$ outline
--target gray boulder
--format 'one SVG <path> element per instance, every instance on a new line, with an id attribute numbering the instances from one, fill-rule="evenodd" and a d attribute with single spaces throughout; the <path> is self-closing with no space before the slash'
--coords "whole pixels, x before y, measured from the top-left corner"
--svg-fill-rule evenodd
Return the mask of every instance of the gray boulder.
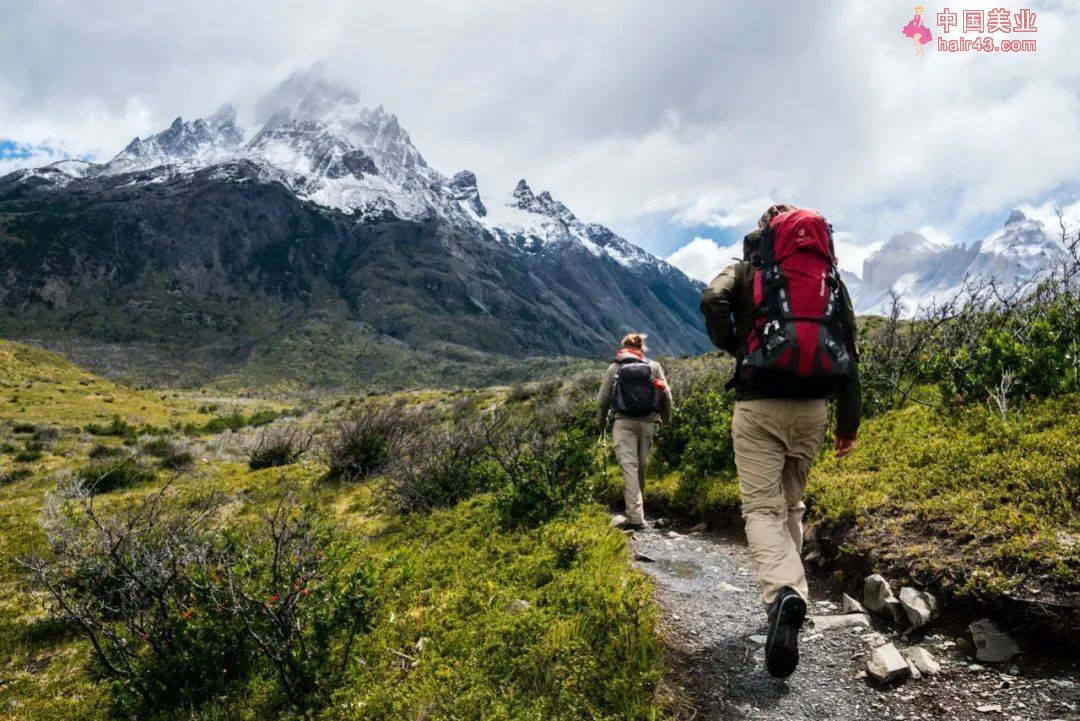
<path id="1" fill-rule="evenodd" d="M 871 611 L 889 617 L 898 622 L 904 619 L 905 613 L 903 608 L 895 596 L 887 580 L 877 573 L 866 578 L 864 582 L 863 605 Z"/>
<path id="2" fill-rule="evenodd" d="M 875 649 L 872 653 L 867 665 L 867 670 L 869 677 L 879 684 L 884 684 L 908 677 L 911 671 L 906 660 L 891 642 Z"/>
<path id="3" fill-rule="evenodd" d="M 995 624 L 989 619 L 981 619 L 972 623 L 969 627 L 975 646 L 977 660 L 992 663 L 1007 661 L 1017 654 L 1021 653 L 1021 649 L 1014 639 L 1006 633 L 999 630 Z"/>
<path id="4" fill-rule="evenodd" d="M 867 613 L 867 609 L 861 603 L 845 593 L 842 596 L 842 610 L 844 614 L 853 613 Z"/>
<path id="5" fill-rule="evenodd" d="M 941 671 L 941 666 L 927 649 L 921 646 L 915 646 L 905 649 L 903 654 L 908 661 L 919 671 L 923 674 L 934 675 Z"/>
<path id="6" fill-rule="evenodd" d="M 909 587 L 903 587 L 900 592 L 899 601 L 913 629 L 921 628 L 938 616 L 938 604 L 936 599 L 932 594 Z"/>
<path id="7" fill-rule="evenodd" d="M 856 626 L 871 627 L 870 617 L 866 614 L 854 613 L 856 614 L 822 615 L 809 616 L 809 620 L 813 623 L 815 630 L 822 631 Z"/>

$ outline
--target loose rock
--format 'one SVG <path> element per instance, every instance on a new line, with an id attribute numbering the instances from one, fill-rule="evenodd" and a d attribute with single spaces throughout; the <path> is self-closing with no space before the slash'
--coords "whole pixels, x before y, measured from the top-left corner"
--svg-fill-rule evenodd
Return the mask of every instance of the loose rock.
<path id="1" fill-rule="evenodd" d="M 516 614 L 522 613 L 528 610 L 531 606 L 530 602 L 520 599 L 512 601 L 507 605 L 507 610 Z"/>
<path id="2" fill-rule="evenodd" d="M 983 705 L 976 708 L 976 711 L 983 713 L 1002 713 L 1002 708 L 998 705 Z"/>
<path id="3" fill-rule="evenodd" d="M 742 589 L 729 583 L 725 581 L 720 581 L 717 587 L 719 591 L 724 592 L 742 592 Z"/>
<path id="4" fill-rule="evenodd" d="M 765 645 L 767 640 L 767 636 L 763 635 L 752 635 L 747 638 L 752 642 L 759 645 Z"/>
<path id="5" fill-rule="evenodd" d="M 853 613 L 867 613 L 867 609 L 861 603 L 845 593 L 842 596 L 842 610 L 844 614 Z"/>
<path id="6" fill-rule="evenodd" d="M 1000 631 L 990 619 L 981 619 L 972 623 L 969 628 L 975 645 L 977 660 L 992 663 L 1007 661 L 1022 651 L 1013 638 L 1006 633 Z"/>
<path id="7" fill-rule="evenodd" d="M 822 631 L 855 626 L 863 626 L 867 628 L 871 626 L 869 615 L 855 613 L 857 614 L 824 615 L 812 616 L 809 617 L 816 630 Z"/>
<path id="8" fill-rule="evenodd" d="M 871 679 L 880 684 L 885 684 L 892 681 L 908 677 L 910 673 L 908 663 L 891 642 L 874 650 L 867 664 L 867 672 Z"/>
<path id="9" fill-rule="evenodd" d="M 872 648 L 876 648 L 884 645 L 889 641 L 880 633 L 874 632 L 861 636 L 862 640 Z"/>
<path id="10" fill-rule="evenodd" d="M 910 587 L 903 587 L 900 592 L 899 601 L 913 629 L 917 629 L 924 626 L 938 615 L 938 605 L 934 596 L 926 592 L 920 591 Z"/>
<path id="11" fill-rule="evenodd" d="M 914 646 L 904 650 L 903 655 L 922 673 L 930 675 L 934 675 L 940 672 L 941 666 L 927 649 L 921 646 Z"/>
<path id="12" fill-rule="evenodd" d="M 866 578 L 864 582 L 863 604 L 871 611 L 887 616 L 896 621 L 901 621 L 905 616 L 903 608 L 894 595 L 887 581 L 881 575 L 875 574 Z"/>
<path id="13" fill-rule="evenodd" d="M 611 517 L 610 523 L 612 527 L 620 527 L 626 525 L 628 518 L 624 515 L 616 514 Z"/>

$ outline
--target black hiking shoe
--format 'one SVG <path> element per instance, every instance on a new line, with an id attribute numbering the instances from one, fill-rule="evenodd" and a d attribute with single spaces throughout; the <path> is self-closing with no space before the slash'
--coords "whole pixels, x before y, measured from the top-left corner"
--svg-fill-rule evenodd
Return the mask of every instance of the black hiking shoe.
<path id="1" fill-rule="evenodd" d="M 791 588 L 784 587 L 776 599 L 768 608 L 768 630 L 765 648 L 766 668 L 772 676 L 778 678 L 785 678 L 791 675 L 796 668 L 799 660 L 798 641 L 798 634 L 806 616 L 806 602 Z"/>

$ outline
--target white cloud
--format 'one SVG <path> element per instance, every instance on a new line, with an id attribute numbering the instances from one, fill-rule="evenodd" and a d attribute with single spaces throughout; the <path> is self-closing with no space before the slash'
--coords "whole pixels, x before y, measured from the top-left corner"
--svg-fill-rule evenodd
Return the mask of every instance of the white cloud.
<path id="1" fill-rule="evenodd" d="M 859 247 L 926 224 L 964 243 L 975 220 L 1026 203 L 1037 206 L 1080 173 L 1080 42 L 1080 3 L 1052 3 L 1038 9 L 1037 52 L 948 54 L 932 48 L 918 58 L 899 30 L 910 18 L 910 6 L 861 2 L 807 3 L 694 0 L 668 4 L 599 0 L 574 6 L 551 25 L 551 9 L 542 3 L 483 0 L 449 3 L 420 0 L 386 3 L 326 0 L 317 6 L 278 0 L 227 3 L 193 0 L 182 5 L 115 1 L 13 4 L 0 28 L 0 137 L 106 159 L 134 137 L 163 129 L 173 117 L 205 115 L 227 100 L 249 109 L 255 98 L 294 70 L 322 60 L 364 97 L 397 113 L 428 161 L 448 174 L 465 167 L 476 171 L 484 193 L 506 193 L 524 175 L 535 188 L 547 188 L 584 218 L 630 227 L 642 214 L 668 213 L 674 223 L 743 230 L 773 199 L 819 209 L 852 238 L 845 254 L 858 258 Z M 970 0 L 964 8 L 992 7 L 997 0 Z"/>
<path id="2" fill-rule="evenodd" d="M 719 245 L 714 239 L 703 237 L 696 237 L 668 256 L 666 260 L 689 276 L 707 283 L 724 268 L 742 257 L 742 241 L 727 245 Z M 834 245 L 840 267 L 861 276 L 863 261 L 882 246 L 881 241 L 867 245 L 856 243 L 849 233 L 837 232 L 834 235 Z"/>
<path id="3" fill-rule="evenodd" d="M 727 246 L 721 246 L 712 239 L 703 237 L 697 237 L 670 255 L 666 260 L 690 277 L 706 283 L 710 282 L 719 272 L 742 256 L 741 242 Z"/>

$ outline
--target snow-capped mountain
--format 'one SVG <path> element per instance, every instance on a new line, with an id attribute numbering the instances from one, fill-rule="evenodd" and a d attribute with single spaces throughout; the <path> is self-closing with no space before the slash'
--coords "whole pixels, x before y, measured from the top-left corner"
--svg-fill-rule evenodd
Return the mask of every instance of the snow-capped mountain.
<path id="1" fill-rule="evenodd" d="M 658 352 L 700 352 L 709 346 L 697 309 L 700 284 L 601 225 L 584 222 L 548 192 L 535 193 L 523 179 L 504 197 L 481 195 L 474 172 L 465 170 L 448 177 L 428 165 L 397 118 L 382 107 L 366 108 L 357 97 L 308 73 L 292 77 L 256 104 L 254 130 L 244 131 L 232 106 L 192 122 L 178 118 L 163 132 L 134 140 L 106 164 L 67 161 L 0 177 L 0 270 L 0 334 L 77 333 L 83 340 L 155 343 L 174 357 L 231 343 L 249 364 L 251 354 L 279 354 L 281 342 L 292 349 L 316 318 L 336 329 L 364 327 L 380 342 L 425 353 L 510 355 L 539 348 L 556 355 L 604 354 L 629 329 L 651 332 Z"/>
<path id="2" fill-rule="evenodd" d="M 950 300 L 962 291 L 966 279 L 993 278 L 1006 286 L 1026 283 L 1036 279 L 1062 257 L 1064 250 L 1057 239 L 1048 234 L 1042 222 L 1025 216 L 1020 210 L 1013 210 L 1000 230 L 968 247 L 928 239 L 919 233 L 909 232 L 896 235 L 865 260 L 861 279 L 849 273 L 844 276 L 857 312 L 869 314 L 888 312 L 890 304 L 890 291 L 896 292 L 901 297 L 908 313 L 914 313 L 917 308 Z"/>

